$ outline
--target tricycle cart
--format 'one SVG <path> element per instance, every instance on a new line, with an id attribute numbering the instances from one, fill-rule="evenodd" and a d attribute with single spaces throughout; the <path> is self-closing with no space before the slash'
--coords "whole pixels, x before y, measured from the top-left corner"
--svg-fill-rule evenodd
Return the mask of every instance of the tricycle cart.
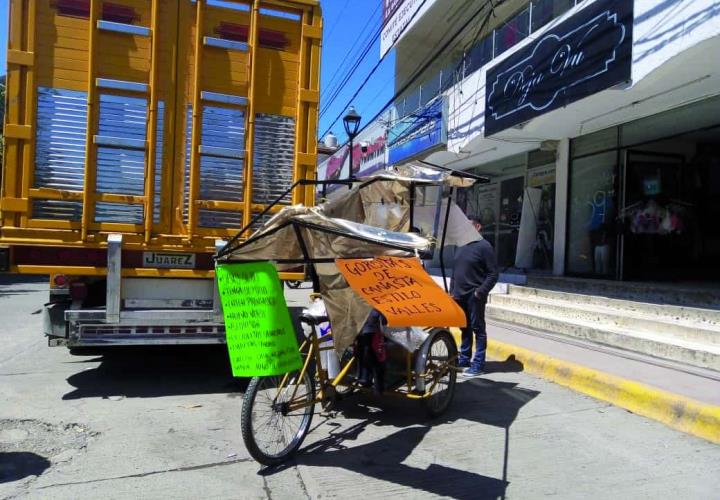
<path id="1" fill-rule="evenodd" d="M 285 195 L 297 187 L 339 185 L 341 192 L 331 200 L 316 207 L 283 206 L 280 198 L 223 248 L 217 255 L 218 264 L 270 260 L 278 267 L 304 265 L 313 284 L 312 304 L 300 317 L 303 332 L 299 342 L 303 363 L 298 371 L 277 376 L 253 378 L 244 394 L 241 423 L 243 439 L 250 454 L 261 464 L 272 465 L 288 459 L 301 445 L 309 430 L 316 404 L 327 410 L 349 392 L 372 390 L 359 382 L 359 365 L 355 340 L 373 309 L 357 295 L 338 269 L 339 259 L 370 259 L 409 258 L 422 259 L 426 268 L 439 268 L 441 286 L 448 290 L 444 249 L 465 244 L 479 236 L 452 198 L 455 190 L 486 179 L 463 173 L 444 171 L 416 164 L 392 169 L 377 176 L 349 181 L 299 181 Z M 457 346 L 447 326 L 440 327 L 383 328 L 385 354 L 383 395 L 396 396 L 420 402 L 431 416 L 442 414 L 452 402 L 457 374 Z M 247 240 L 239 241 L 251 226 L 258 228 Z M 262 225 L 256 224 L 273 211 L 273 216 Z"/>

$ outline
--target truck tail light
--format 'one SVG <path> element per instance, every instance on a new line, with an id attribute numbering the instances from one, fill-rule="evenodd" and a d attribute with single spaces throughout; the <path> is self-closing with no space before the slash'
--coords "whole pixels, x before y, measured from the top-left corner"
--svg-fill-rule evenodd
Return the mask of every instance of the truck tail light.
<path id="1" fill-rule="evenodd" d="M 68 285 L 68 279 L 66 275 L 65 275 L 59 274 L 61 275 L 55 275 L 53 278 L 53 284 L 55 288 L 66 288 Z"/>

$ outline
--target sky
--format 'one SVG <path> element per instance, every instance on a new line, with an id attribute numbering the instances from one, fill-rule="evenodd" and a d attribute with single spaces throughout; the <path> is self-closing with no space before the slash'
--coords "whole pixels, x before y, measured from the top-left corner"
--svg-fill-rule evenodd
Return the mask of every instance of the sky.
<path id="1" fill-rule="evenodd" d="M 366 42 L 380 27 L 382 19 L 382 0 L 321 0 L 324 20 L 324 32 L 321 77 L 321 99 L 320 104 L 321 116 L 318 134 L 322 134 L 330 128 L 342 144 L 346 138 L 341 120 L 333 123 L 338 115 L 344 114 L 347 105 L 352 104 L 363 118 L 361 128 L 366 125 L 380 111 L 382 107 L 394 94 L 394 77 L 395 51 L 389 52 L 366 85 L 364 85 L 356 98 L 349 100 L 380 59 L 379 36 L 375 39 L 366 56 L 346 85 L 344 85 L 336 98 L 332 100 L 335 88 L 347 70 L 357 59 Z"/>
<path id="2" fill-rule="evenodd" d="M 334 121 L 339 115 L 343 115 L 350 104 L 354 105 L 362 117 L 361 128 L 367 124 L 394 94 L 394 51 L 390 52 L 380 64 L 370 80 L 363 87 L 355 99 L 350 99 L 379 60 L 379 36 L 375 39 L 365 57 L 352 76 L 345 84 L 340 85 L 348 71 L 380 27 L 382 16 L 382 0 L 321 0 L 324 20 L 324 33 L 321 72 L 321 115 L 318 134 L 323 134 L 327 130 L 332 130 L 342 144 L 346 139 L 341 120 Z M 6 69 L 7 39 L 9 0 L 0 0 L 0 71 L 5 75 Z"/>
<path id="3" fill-rule="evenodd" d="M 6 62 L 8 38 L 8 26 L 9 0 L 0 0 L 0 74 L 2 75 L 6 74 Z"/>

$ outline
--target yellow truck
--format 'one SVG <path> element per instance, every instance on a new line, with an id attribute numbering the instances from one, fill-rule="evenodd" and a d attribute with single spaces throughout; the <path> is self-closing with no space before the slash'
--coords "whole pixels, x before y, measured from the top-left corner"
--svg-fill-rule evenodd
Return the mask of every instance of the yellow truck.
<path id="1" fill-rule="evenodd" d="M 3 166 L 0 199 L 0 272 L 50 275 L 50 300 L 44 311 L 44 329 L 50 345 L 85 346 L 224 343 L 222 313 L 215 285 L 213 255 L 218 247 L 252 221 L 297 180 L 315 179 L 322 19 L 318 0 L 10 0 L 9 34 Z M 308 185 L 272 208 L 265 218 L 289 203 L 313 204 L 314 188 Z M 302 275 L 286 274 L 284 279 L 299 279 Z"/>

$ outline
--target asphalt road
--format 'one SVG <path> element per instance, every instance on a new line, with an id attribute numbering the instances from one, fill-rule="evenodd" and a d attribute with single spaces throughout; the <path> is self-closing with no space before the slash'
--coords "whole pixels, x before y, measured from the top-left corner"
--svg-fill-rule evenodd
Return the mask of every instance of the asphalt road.
<path id="1" fill-rule="evenodd" d="M 47 296 L 45 281 L 34 283 L 0 276 L 0 498 L 208 499 L 245 498 L 297 499 L 308 498 L 519 498 L 717 498 L 720 487 L 720 447 L 523 373 L 516 362 L 491 362 L 495 373 L 460 383 L 452 409 L 439 420 L 427 420 L 416 405 L 404 401 L 358 398 L 344 402 L 337 415 L 315 415 L 313 430 L 295 461 L 276 469 L 263 471 L 248 455 L 240 437 L 240 410 L 244 382 L 231 379 L 224 350 L 199 348 L 122 350 L 108 356 L 73 357 L 63 348 L 48 348 L 40 332 L 40 309 Z"/>

